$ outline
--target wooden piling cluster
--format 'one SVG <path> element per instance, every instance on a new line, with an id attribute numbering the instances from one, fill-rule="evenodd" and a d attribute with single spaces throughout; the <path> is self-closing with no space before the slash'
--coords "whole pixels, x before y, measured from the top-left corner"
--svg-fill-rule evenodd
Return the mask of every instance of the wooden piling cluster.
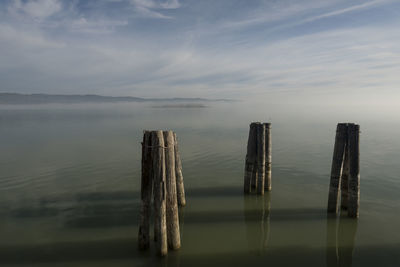
<path id="1" fill-rule="evenodd" d="M 166 255 L 169 248 L 174 250 L 179 249 L 181 245 L 180 236 L 178 210 L 178 205 L 182 206 L 186 205 L 181 161 L 178 148 L 177 138 L 175 133 L 171 131 L 144 131 L 142 146 L 142 165 L 141 188 L 141 202 L 140 219 L 138 239 L 140 249 L 148 249 L 150 245 L 150 223 L 151 205 L 152 193 L 154 196 L 154 240 L 156 244 L 157 253 L 162 256 Z"/>
<path id="2" fill-rule="evenodd" d="M 271 142 L 270 123 L 252 122 L 250 126 L 245 164 L 244 185 L 244 193 L 249 194 L 247 193 L 256 192 L 260 195 L 263 195 L 265 190 L 270 192 L 271 188 Z"/>
<path id="3" fill-rule="evenodd" d="M 333 213 L 337 214 L 339 211 L 339 206 L 340 204 L 342 210 L 347 210 L 349 217 L 357 218 L 359 214 L 360 186 L 359 161 L 359 140 L 360 126 L 353 123 L 338 123 L 337 128 L 334 149 L 332 164 L 328 203 L 328 213 Z M 341 200 L 341 205 L 339 202 L 339 196 Z"/>

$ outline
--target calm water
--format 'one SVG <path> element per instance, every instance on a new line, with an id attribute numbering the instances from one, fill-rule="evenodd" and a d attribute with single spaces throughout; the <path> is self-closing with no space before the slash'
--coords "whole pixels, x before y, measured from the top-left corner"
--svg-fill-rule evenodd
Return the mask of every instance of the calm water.
<path id="1" fill-rule="evenodd" d="M 0 266 L 16 265 L 37 266 L 230 266 L 254 264 L 276 266 L 400 266 L 400 179 L 400 120 L 382 113 L 354 111 L 323 110 L 317 108 L 289 109 L 244 103 L 212 103 L 208 108 L 181 109 L 177 108 L 155 108 L 147 104 L 0 106 Z M 140 144 L 143 129 L 173 129 L 177 133 L 180 145 L 188 204 L 180 213 L 182 248 L 162 260 L 155 256 L 154 246 L 147 252 L 138 252 L 137 245 L 140 176 Z M 351 220 L 344 217 L 326 220 L 326 211 L 330 170 L 336 123 L 344 121 L 358 122 L 361 126 L 361 207 L 359 220 Z M 245 197 L 242 193 L 244 164 L 249 122 L 258 120 L 272 122 L 272 192 L 262 197 Z"/>

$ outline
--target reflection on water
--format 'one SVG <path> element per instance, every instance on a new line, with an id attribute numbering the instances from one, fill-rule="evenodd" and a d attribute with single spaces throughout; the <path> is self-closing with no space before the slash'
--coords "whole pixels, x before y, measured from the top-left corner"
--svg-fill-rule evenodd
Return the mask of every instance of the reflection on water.
<path id="1" fill-rule="evenodd" d="M 327 266 L 330 267 L 335 267 L 339 266 L 348 267 L 352 266 L 352 261 L 357 230 L 358 220 L 356 219 L 350 218 L 345 214 L 341 213 L 340 216 L 328 215 L 327 220 L 327 242 L 326 246 Z"/>
<path id="2" fill-rule="evenodd" d="M 266 192 L 263 196 L 255 195 L 244 195 L 244 215 L 246 226 L 246 235 L 248 246 L 249 251 L 254 251 L 258 253 L 258 254 L 262 253 L 267 249 L 270 229 L 271 192 Z M 256 223 L 256 226 L 253 224 Z"/>
<path id="3" fill-rule="evenodd" d="M 138 224 L 136 219 L 139 209 L 136 200 L 138 193 L 129 191 L 119 191 L 115 192 L 97 192 L 81 193 L 74 195 L 70 195 L 54 197 L 44 197 L 28 203 L 22 203 L 12 208 L 6 213 L 1 214 L 3 217 L 21 219 L 43 219 L 52 217 L 56 217 L 62 223 L 63 227 L 91 228 L 96 227 L 112 227 Z"/>

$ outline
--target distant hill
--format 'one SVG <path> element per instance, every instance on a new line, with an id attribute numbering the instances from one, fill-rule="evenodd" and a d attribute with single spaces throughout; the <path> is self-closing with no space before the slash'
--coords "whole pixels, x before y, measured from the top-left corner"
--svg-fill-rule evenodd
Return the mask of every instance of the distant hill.
<path id="1" fill-rule="evenodd" d="M 233 101 L 228 99 L 216 99 L 194 98 L 145 98 L 133 97 L 127 96 L 117 97 L 94 95 L 61 95 L 39 94 L 29 94 L 7 93 L 0 93 L 0 104 L 35 104 L 58 103 L 105 103 L 128 102 L 200 102 L 223 101 Z"/>

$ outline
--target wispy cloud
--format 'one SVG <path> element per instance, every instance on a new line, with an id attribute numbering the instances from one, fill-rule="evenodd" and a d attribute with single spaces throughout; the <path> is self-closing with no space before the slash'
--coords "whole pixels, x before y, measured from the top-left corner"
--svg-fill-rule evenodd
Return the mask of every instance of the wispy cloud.
<path id="1" fill-rule="evenodd" d="M 131 0 L 131 3 L 135 5 L 153 9 L 175 9 L 180 7 L 180 4 L 178 0 L 166 0 L 162 1 L 150 0 Z"/>
<path id="2" fill-rule="evenodd" d="M 239 29 L 267 23 L 281 21 L 301 15 L 306 14 L 311 10 L 315 9 L 322 8 L 329 6 L 338 1 L 335 0 L 331 2 L 321 1 L 305 1 L 301 3 L 290 3 L 289 5 L 287 1 L 279 1 L 275 3 L 263 5 L 256 10 L 248 14 L 243 18 L 238 19 L 234 20 L 228 20 L 222 23 L 220 26 L 221 29 Z"/>
<path id="3" fill-rule="evenodd" d="M 12 13 L 22 15 L 26 15 L 36 19 L 44 19 L 53 15 L 60 11 L 62 8 L 62 3 L 58 0 L 32 0 L 27 2 L 23 2 L 20 0 L 14 0 L 13 4 L 9 6 L 9 11 Z"/>
<path id="4" fill-rule="evenodd" d="M 163 1 L 151 0 L 130 0 L 131 3 L 134 7 L 138 14 L 144 17 L 167 19 L 173 18 L 171 17 L 163 14 L 160 10 L 171 9 L 176 9 L 180 7 L 180 4 L 178 0 L 167 0 Z"/>
<path id="5" fill-rule="evenodd" d="M 26 29 L 26 28 L 30 27 L 34 30 L 40 28 L 44 31 L 50 30 L 55 31 L 67 31 L 73 33 L 105 34 L 114 32 L 117 27 L 127 26 L 129 23 L 127 16 L 120 18 L 116 18 L 104 16 L 104 8 L 98 15 L 94 9 L 93 13 L 80 10 L 78 6 L 80 4 L 79 0 L 63 2 L 60 0 L 31 0 L 24 2 L 20 0 L 14 0 L 8 7 L 5 16 L 10 18 L 15 26 L 19 25 Z M 105 0 L 108 2 L 121 2 L 124 0 Z M 100 9 L 102 2 L 95 2 Z"/>
<path id="6" fill-rule="evenodd" d="M 70 30 L 74 32 L 93 33 L 110 33 L 117 27 L 129 25 L 127 20 L 110 20 L 106 19 L 96 20 L 91 20 L 84 18 L 86 17 L 80 17 L 82 18 L 74 19 L 65 24 L 69 29 Z"/>
<path id="7" fill-rule="evenodd" d="M 298 24 L 300 24 L 307 23 L 326 18 L 334 17 L 335 16 L 339 16 L 348 13 L 373 8 L 377 6 L 383 5 L 394 1 L 392 0 L 375 0 L 367 2 L 361 4 L 355 5 L 348 7 L 321 14 L 322 15 L 313 16 L 303 20 L 299 21 Z"/>
<path id="8" fill-rule="evenodd" d="M 340 8 L 336 8 L 332 11 L 328 11 L 317 15 L 315 15 L 313 11 L 318 10 L 322 10 L 339 4 L 343 5 L 343 1 L 333 0 L 335 1 L 309 1 L 299 4 L 292 4 L 285 8 L 284 3 L 270 6 L 269 5 L 255 13 L 251 14 L 251 17 L 240 20 L 228 21 L 220 25 L 220 29 L 239 29 L 267 23 L 283 21 L 285 23 L 272 27 L 275 29 L 297 26 L 303 24 L 312 22 L 323 19 L 341 15 L 362 10 L 369 9 L 382 5 L 384 5 L 394 1 L 395 0 L 374 0 L 358 4 Z M 306 18 L 302 17 L 306 16 Z"/>

